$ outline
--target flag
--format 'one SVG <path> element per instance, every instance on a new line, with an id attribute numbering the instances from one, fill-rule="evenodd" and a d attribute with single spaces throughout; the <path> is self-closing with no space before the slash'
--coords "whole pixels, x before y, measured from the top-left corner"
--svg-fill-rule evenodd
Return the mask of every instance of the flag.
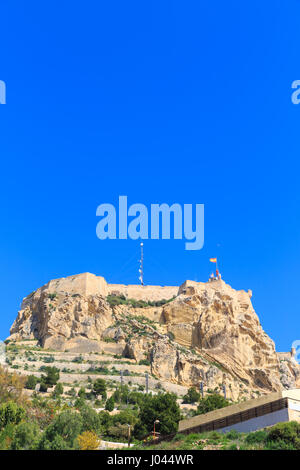
<path id="1" fill-rule="evenodd" d="M 217 263 L 217 258 L 210 258 L 210 262 Z"/>

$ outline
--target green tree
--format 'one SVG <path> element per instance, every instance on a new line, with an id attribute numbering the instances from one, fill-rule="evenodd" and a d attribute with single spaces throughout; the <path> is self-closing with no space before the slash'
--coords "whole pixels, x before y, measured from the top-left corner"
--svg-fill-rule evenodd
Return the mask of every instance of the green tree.
<path id="1" fill-rule="evenodd" d="M 43 374 L 42 379 L 42 381 L 47 385 L 50 387 L 51 387 L 57 383 L 60 377 L 60 370 L 55 367 L 51 367 L 49 366 L 44 369 L 47 375 L 45 377 Z"/>
<path id="2" fill-rule="evenodd" d="M 104 379 L 99 378 L 99 379 L 96 380 L 93 385 L 93 392 L 95 396 L 101 395 L 102 397 L 102 399 L 106 399 L 106 383 Z"/>
<path id="3" fill-rule="evenodd" d="M 195 387 L 190 387 L 192 388 L 189 388 L 187 393 L 183 398 L 183 403 L 192 404 L 198 402 L 200 398 L 200 393 L 198 393 Z"/>
<path id="4" fill-rule="evenodd" d="M 221 395 L 214 393 L 200 400 L 200 402 L 197 409 L 197 414 L 204 414 L 211 411 L 225 407 L 231 404 L 228 400 L 227 400 Z"/>
<path id="5" fill-rule="evenodd" d="M 104 431 L 105 434 L 107 430 L 111 425 L 113 421 L 113 416 L 112 416 L 106 411 L 100 411 L 98 415 L 100 423 Z"/>
<path id="6" fill-rule="evenodd" d="M 55 448 L 63 449 L 67 448 L 71 449 L 74 448 L 75 440 L 81 432 L 83 428 L 83 421 L 81 415 L 68 410 L 64 411 L 55 417 L 51 424 L 47 427 L 43 435 L 43 437 L 39 445 L 39 449 L 43 450 L 54 449 L 53 445 L 58 446 Z"/>
<path id="7" fill-rule="evenodd" d="M 119 386 L 114 392 L 112 396 L 115 402 L 116 403 L 120 403 L 121 399 L 121 390 Z"/>
<path id="8" fill-rule="evenodd" d="M 45 382 L 43 380 L 42 382 L 41 380 L 40 385 L 39 391 L 43 393 L 47 392 L 48 388 Z"/>
<path id="9" fill-rule="evenodd" d="M 33 375 L 29 375 L 26 382 L 25 387 L 26 388 L 32 390 L 34 390 L 38 382 L 38 378 L 37 377 Z"/>
<path id="10" fill-rule="evenodd" d="M 16 426 L 13 438 L 11 445 L 11 450 L 34 450 L 36 447 L 40 437 L 40 431 L 38 426 L 36 423 L 26 422 L 22 422 Z"/>
<path id="11" fill-rule="evenodd" d="M 77 394 L 79 398 L 84 398 L 84 399 L 86 398 L 86 394 L 85 389 L 84 387 L 81 387 L 78 392 L 78 394 Z"/>
<path id="12" fill-rule="evenodd" d="M 115 404 L 113 397 L 112 395 L 109 399 L 107 399 L 105 406 L 105 410 L 109 411 L 113 411 Z"/>
<path id="13" fill-rule="evenodd" d="M 80 416 L 81 414 L 83 424 L 82 429 L 83 432 L 90 431 L 94 432 L 98 435 L 103 429 L 103 428 L 101 424 L 101 420 L 98 414 L 94 409 L 87 405 L 80 407 Z"/>
<path id="14" fill-rule="evenodd" d="M 134 426 L 134 435 L 139 439 L 152 432 L 155 420 L 160 420 L 155 429 L 163 435 L 167 435 L 176 432 L 178 428 L 178 423 L 180 419 L 180 409 L 177 403 L 177 399 L 176 395 L 168 393 L 163 394 L 159 394 L 155 396 L 145 395 L 144 399 L 140 406 L 139 422 Z"/>
<path id="15" fill-rule="evenodd" d="M 63 437 L 57 434 L 54 437 L 51 441 L 46 438 L 46 435 L 43 435 L 42 439 L 39 442 L 37 446 L 38 450 L 69 450 L 73 447 L 69 447 L 67 443 L 63 438 Z"/>
<path id="16" fill-rule="evenodd" d="M 3 428 L 9 424 L 17 424 L 21 422 L 21 421 L 25 416 L 25 409 L 14 402 L 10 401 L 5 403 L 0 406 L 0 428 Z"/>
<path id="17" fill-rule="evenodd" d="M 53 396 L 54 398 L 58 398 L 60 396 L 64 393 L 63 385 L 61 383 L 57 383 L 53 392 Z"/>
<path id="18" fill-rule="evenodd" d="M 77 397 L 74 403 L 74 407 L 79 410 L 83 407 L 86 406 L 87 406 L 86 400 L 82 397 Z"/>
<path id="19" fill-rule="evenodd" d="M 112 416 L 112 420 L 113 424 L 118 424 L 116 423 L 125 424 L 135 425 L 138 421 L 137 413 L 129 409 L 125 409 L 127 410 L 124 410 L 119 413 Z"/>

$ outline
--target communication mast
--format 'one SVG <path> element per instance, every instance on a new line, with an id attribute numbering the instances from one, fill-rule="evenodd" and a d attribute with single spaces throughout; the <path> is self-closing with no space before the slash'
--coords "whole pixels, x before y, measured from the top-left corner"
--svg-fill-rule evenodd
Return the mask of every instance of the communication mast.
<path id="1" fill-rule="evenodd" d="M 140 244 L 141 250 L 140 266 L 139 271 L 139 279 L 141 283 L 142 287 L 144 285 L 144 281 L 143 274 L 144 276 L 143 269 L 143 243 Z"/>

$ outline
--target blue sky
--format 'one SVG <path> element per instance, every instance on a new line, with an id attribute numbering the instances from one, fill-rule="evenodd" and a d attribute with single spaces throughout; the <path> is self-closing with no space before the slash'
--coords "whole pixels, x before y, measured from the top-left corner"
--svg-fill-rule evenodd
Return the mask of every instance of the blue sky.
<path id="1" fill-rule="evenodd" d="M 0 338 L 6 338 L 22 298 L 51 279 L 88 271 L 105 277 L 111 283 L 137 283 L 138 242 L 121 240 L 100 241 L 96 236 L 96 207 L 103 202 L 116 203 L 119 195 L 127 195 L 129 203 L 205 203 L 205 247 L 200 251 L 185 251 L 183 241 L 145 241 L 145 281 L 149 284 L 180 284 L 187 279 L 205 281 L 212 270 L 208 257 L 218 256 L 223 277 L 233 288 L 253 289 L 253 303 L 264 328 L 275 342 L 278 350 L 289 350 L 293 341 L 300 338 L 298 293 L 299 233 L 300 106 L 291 103 L 291 83 L 300 77 L 299 36 L 300 0 L 267 0 L 182 2 L 174 1 L 50 2 L 23 2 L 15 0 L 1 5 L 0 56 L 0 78 L 7 84 L 7 105 L 0 105 L 1 208 L 0 257 Z"/>

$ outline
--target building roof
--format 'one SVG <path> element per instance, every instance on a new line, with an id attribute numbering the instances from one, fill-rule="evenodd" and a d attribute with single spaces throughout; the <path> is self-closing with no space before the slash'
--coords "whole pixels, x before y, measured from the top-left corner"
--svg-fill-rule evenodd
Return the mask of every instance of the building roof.
<path id="1" fill-rule="evenodd" d="M 178 431 L 180 432 L 199 427 L 207 424 L 214 421 L 221 420 L 234 415 L 256 408 L 262 407 L 271 403 L 287 398 L 300 401 L 300 389 L 290 389 L 292 390 L 287 390 L 271 393 L 255 399 L 250 400 L 236 404 L 220 409 L 209 412 L 205 414 L 195 416 L 195 417 L 180 421 Z"/>

